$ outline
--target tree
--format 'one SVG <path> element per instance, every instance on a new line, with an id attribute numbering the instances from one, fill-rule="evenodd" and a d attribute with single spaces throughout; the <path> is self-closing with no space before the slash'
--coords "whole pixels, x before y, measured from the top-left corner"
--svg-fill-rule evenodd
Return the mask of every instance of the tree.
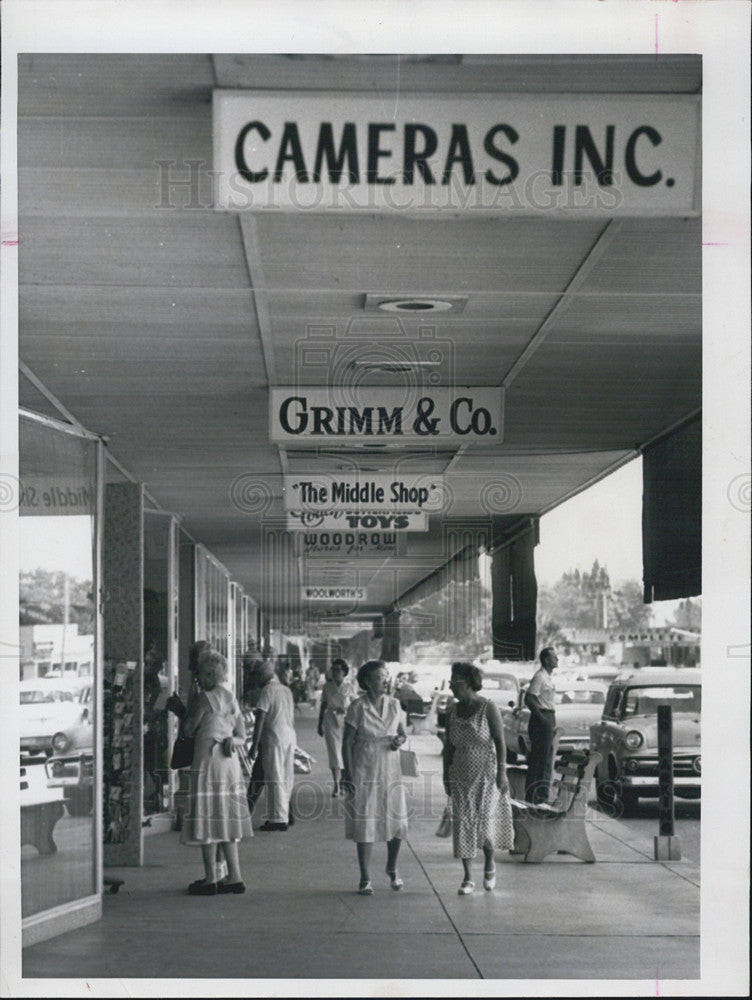
<path id="1" fill-rule="evenodd" d="M 21 625 L 50 624 L 60 624 L 65 621 L 66 609 L 66 575 L 62 572 L 51 571 L 38 568 L 32 571 L 21 572 L 19 578 L 19 621 Z M 91 581 L 80 581 L 68 576 L 67 581 L 67 617 L 69 622 L 78 624 L 80 634 L 93 634 L 94 613 L 92 587 Z"/>
<path id="2" fill-rule="evenodd" d="M 637 580 L 626 580 L 612 590 L 607 569 L 595 560 L 590 572 L 580 573 L 576 570 L 564 573 L 558 582 L 552 586 L 540 586 L 538 593 L 537 625 L 539 645 L 555 644 L 563 639 L 563 629 L 577 628 L 581 629 L 603 627 L 605 601 L 605 625 L 633 629 L 643 628 L 649 625 L 652 613 L 649 605 L 644 605 L 642 587 Z"/>
<path id="3" fill-rule="evenodd" d="M 673 614 L 673 619 L 669 624 L 682 629 L 695 632 L 701 632 L 702 615 L 702 599 L 699 597 L 695 599 L 689 598 L 680 602 Z"/>

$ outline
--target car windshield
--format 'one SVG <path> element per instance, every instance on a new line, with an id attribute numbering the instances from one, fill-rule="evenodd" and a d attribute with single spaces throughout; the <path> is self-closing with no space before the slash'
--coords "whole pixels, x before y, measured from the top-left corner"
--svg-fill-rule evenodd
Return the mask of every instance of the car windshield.
<path id="1" fill-rule="evenodd" d="M 680 685 L 667 685 L 669 686 L 637 687 L 628 688 L 625 693 L 622 712 L 623 716 L 656 714 L 658 705 L 670 705 L 675 712 L 699 712 L 701 708 L 701 690 L 700 686 Z"/>
<path id="2" fill-rule="evenodd" d="M 70 692 L 56 691 L 29 690 L 20 692 L 20 704 L 32 704 L 49 703 L 63 701 L 73 701 L 72 696 Z"/>
<path id="3" fill-rule="evenodd" d="M 566 689 L 555 692 L 555 702 L 562 705 L 573 704 L 594 704 L 603 705 L 605 702 L 605 691 L 598 689 L 581 689 Z"/>

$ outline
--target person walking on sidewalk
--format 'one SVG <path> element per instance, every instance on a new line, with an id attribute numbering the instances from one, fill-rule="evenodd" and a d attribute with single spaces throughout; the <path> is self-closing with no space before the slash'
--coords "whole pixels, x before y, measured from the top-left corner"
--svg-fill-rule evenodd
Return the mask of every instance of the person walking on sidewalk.
<path id="1" fill-rule="evenodd" d="M 534 675 L 528 687 L 525 697 L 525 704 L 531 713 L 528 725 L 528 731 L 531 747 L 528 760 L 525 794 L 526 800 L 532 803 L 547 802 L 550 794 L 553 743 L 556 720 L 555 713 L 555 688 L 551 675 L 558 664 L 558 658 L 554 648 L 549 646 L 542 649 L 539 655 L 541 665 Z"/>
<path id="2" fill-rule="evenodd" d="M 204 651 L 199 658 L 197 677 L 200 692 L 191 702 L 189 711 L 183 720 L 183 729 L 186 735 L 195 739 L 194 757 L 190 775 L 191 785 L 188 810 L 181 833 L 182 843 L 201 846 L 206 878 L 189 886 L 191 895 L 215 895 L 219 893 L 244 893 L 245 887 L 239 865 L 238 844 L 242 836 L 252 836 L 251 820 L 246 800 L 246 790 L 236 749 L 245 742 L 245 729 L 241 711 L 233 694 L 223 684 L 227 676 L 227 660 L 219 653 L 210 649 Z M 218 845 L 221 846 L 229 868 L 227 879 L 218 883 L 216 868 Z"/>
<path id="3" fill-rule="evenodd" d="M 342 747 L 345 713 L 354 696 L 351 688 L 344 680 L 349 671 L 349 666 L 343 658 L 337 658 L 332 661 L 330 670 L 331 676 L 323 686 L 318 721 L 318 735 L 325 739 L 329 764 L 333 779 L 333 787 L 332 796 L 337 797 L 341 792 L 340 783 L 343 766 Z"/>
<path id="4" fill-rule="evenodd" d="M 367 692 L 349 704 L 345 718 L 343 747 L 345 799 L 345 834 L 347 839 L 355 841 L 360 872 L 359 894 L 371 896 L 374 892 L 370 876 L 370 865 L 373 843 L 380 840 L 387 843 L 386 873 L 390 878 L 392 890 L 401 890 L 404 885 L 396 867 L 402 840 L 407 835 L 407 805 L 404 785 L 401 779 L 400 757 L 397 752 L 406 740 L 404 715 L 398 701 L 386 693 L 390 676 L 383 660 L 369 660 L 360 667 L 357 676 L 359 686 Z"/>
<path id="5" fill-rule="evenodd" d="M 260 690 L 255 707 L 253 740 L 249 756 L 253 765 L 260 749 L 263 759 L 264 781 L 267 789 L 268 819 L 259 829 L 263 831 L 284 831 L 288 829 L 290 802 L 294 780 L 294 754 L 296 742 L 294 723 L 294 702 L 292 692 L 278 679 L 272 659 L 267 658 L 255 674 Z"/>
<path id="6" fill-rule="evenodd" d="M 445 790 L 452 800 L 454 857 L 461 859 L 463 867 L 463 879 L 459 891 L 460 895 L 472 894 L 475 887 L 472 875 L 472 862 L 480 846 L 485 856 L 484 888 L 490 891 L 496 886 L 495 849 L 511 849 L 513 842 L 512 814 L 506 770 L 506 758 L 501 717 L 495 704 L 479 695 L 482 685 L 482 672 L 470 663 L 456 662 L 452 664 L 450 687 L 457 702 L 448 709 L 443 754 L 443 777 Z"/>

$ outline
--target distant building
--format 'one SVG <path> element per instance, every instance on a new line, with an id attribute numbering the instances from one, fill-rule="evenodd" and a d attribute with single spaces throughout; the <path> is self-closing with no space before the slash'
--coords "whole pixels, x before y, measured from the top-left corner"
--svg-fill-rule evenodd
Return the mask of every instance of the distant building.
<path id="1" fill-rule="evenodd" d="M 24 680 L 47 676 L 72 677 L 91 676 L 94 659 L 94 634 L 80 635 L 77 623 L 67 624 L 52 624 L 20 625 L 20 679 Z"/>
<path id="2" fill-rule="evenodd" d="M 648 666 L 700 666 L 701 635 L 675 626 L 658 627 L 645 627 L 633 630 L 616 628 L 566 628 L 562 630 L 564 639 L 556 645 L 568 664 L 606 663 L 637 668 Z"/>

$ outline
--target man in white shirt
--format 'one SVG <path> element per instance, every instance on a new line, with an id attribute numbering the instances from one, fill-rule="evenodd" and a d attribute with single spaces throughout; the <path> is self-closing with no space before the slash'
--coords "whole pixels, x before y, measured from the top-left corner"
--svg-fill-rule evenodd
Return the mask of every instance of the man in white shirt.
<path id="1" fill-rule="evenodd" d="M 526 800 L 533 803 L 547 802 L 549 797 L 552 765 L 552 753 L 555 724 L 554 696 L 555 688 L 551 675 L 558 664 L 558 658 L 553 647 L 545 647 L 539 654 L 541 666 L 533 676 L 525 696 L 525 704 L 531 713 L 528 726 L 531 747 L 528 760 L 525 795 Z"/>

